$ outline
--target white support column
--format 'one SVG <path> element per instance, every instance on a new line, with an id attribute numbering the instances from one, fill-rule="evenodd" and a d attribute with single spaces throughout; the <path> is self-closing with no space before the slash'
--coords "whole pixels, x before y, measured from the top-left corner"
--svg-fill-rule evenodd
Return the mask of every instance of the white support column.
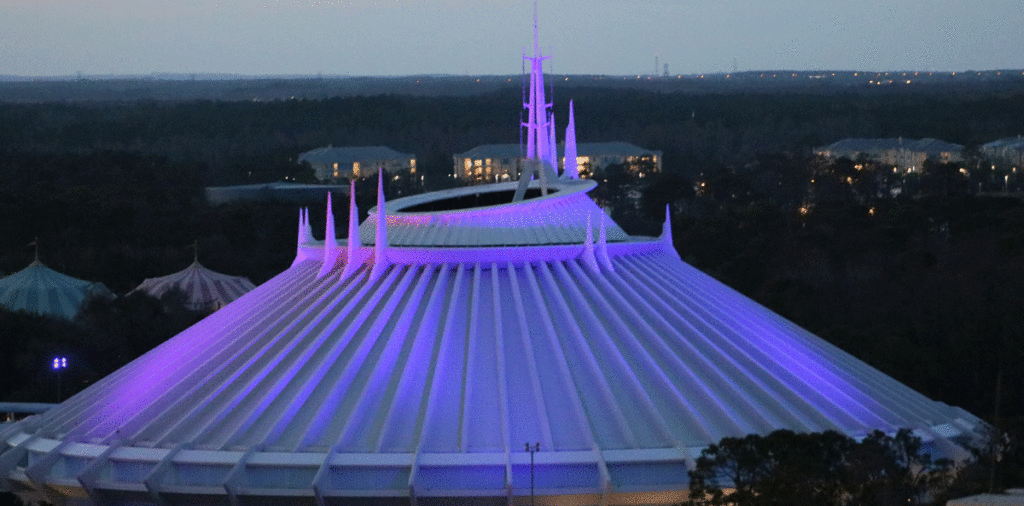
<path id="1" fill-rule="evenodd" d="M 169 451 L 167 453 L 142 480 L 148 492 L 157 504 L 166 504 L 166 502 L 161 494 L 161 486 L 164 476 L 170 468 L 171 463 L 180 451 L 189 447 L 186 443 L 179 443 Z M 93 473 L 98 473 L 100 468 L 97 468 Z M 101 456 L 105 459 L 107 457 Z"/>
<path id="2" fill-rule="evenodd" d="M 411 465 L 408 482 L 408 486 L 410 494 L 410 502 L 411 506 L 417 506 L 416 479 L 418 473 L 421 448 L 419 444 L 418 444 L 415 451 Z"/>
<path id="3" fill-rule="evenodd" d="M 39 458 L 36 462 L 25 469 L 25 475 L 34 483 L 41 486 L 45 486 L 45 479 L 61 455 L 61 451 L 68 446 L 69 442 L 66 438 L 65 440 L 61 442 L 53 449 L 46 454 Z"/>
<path id="4" fill-rule="evenodd" d="M 38 439 L 38 435 L 34 435 L 27 438 L 16 446 L 0 454 L 0 489 L 9 490 L 10 488 L 7 478 L 14 469 L 17 468 L 20 461 L 27 454 L 29 446 Z M 10 424 L 15 427 L 18 424 Z M 5 438 L 0 440 L 6 442 Z"/>
<path id="5" fill-rule="evenodd" d="M 76 479 L 86 491 L 92 501 L 97 504 L 103 504 L 102 498 L 97 493 L 96 483 L 104 465 L 109 461 L 109 456 L 121 445 L 117 444 L 110 444 L 102 453 L 93 459 L 77 474 Z M 161 504 L 161 497 L 154 495 L 153 497 L 157 504 Z"/>
<path id="6" fill-rule="evenodd" d="M 601 506 L 609 506 L 610 494 L 614 491 L 614 487 L 611 481 L 610 474 L 607 467 L 607 464 L 600 449 L 595 447 L 593 453 L 594 453 L 600 477 L 601 496 L 600 503 Z"/>
<path id="7" fill-rule="evenodd" d="M 246 451 L 225 477 L 221 484 L 228 496 L 231 506 L 239 506 L 238 496 L 239 484 L 242 480 L 246 471 L 245 467 L 254 452 L 261 451 L 262 449 L 261 445 L 253 445 Z"/>
<path id="8" fill-rule="evenodd" d="M 312 487 L 316 501 L 318 506 L 325 506 L 326 504 L 323 492 L 325 483 L 330 472 L 330 463 L 333 452 L 333 448 L 327 451 L 319 468 L 312 481 Z"/>

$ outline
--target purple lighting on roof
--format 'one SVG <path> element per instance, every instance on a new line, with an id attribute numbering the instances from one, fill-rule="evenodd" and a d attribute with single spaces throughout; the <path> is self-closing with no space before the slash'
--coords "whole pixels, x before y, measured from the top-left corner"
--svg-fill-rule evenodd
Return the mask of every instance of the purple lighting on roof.
<path id="1" fill-rule="evenodd" d="M 532 470 L 540 496 L 572 496 L 603 503 L 677 503 L 685 499 L 687 472 L 702 449 L 724 437 L 786 429 L 798 431 L 838 430 L 855 438 L 876 429 L 910 427 L 931 437 L 946 458 L 970 457 L 957 441 L 972 441 L 985 424 L 969 413 L 929 399 L 859 361 L 683 262 L 673 247 L 669 206 L 660 238 L 630 236 L 585 194 L 598 183 L 574 178 L 575 160 L 567 146 L 566 175 L 555 177 L 553 119 L 545 99 L 535 21 L 528 127 L 531 162 L 520 181 L 427 193 L 384 202 L 383 171 L 378 171 L 377 205 L 359 225 L 354 182 L 350 182 L 348 236 L 341 244 L 328 195 L 324 241 L 313 238 L 308 209 L 300 209 L 295 260 L 290 268 L 53 409 L 0 432 L 0 481 L 50 497 L 95 498 L 151 504 L 173 496 L 182 504 L 292 501 L 324 504 L 359 499 L 428 497 L 443 504 L 471 504 L 479 498 L 524 495 Z M 53 359 L 59 399 L 64 356 Z"/>

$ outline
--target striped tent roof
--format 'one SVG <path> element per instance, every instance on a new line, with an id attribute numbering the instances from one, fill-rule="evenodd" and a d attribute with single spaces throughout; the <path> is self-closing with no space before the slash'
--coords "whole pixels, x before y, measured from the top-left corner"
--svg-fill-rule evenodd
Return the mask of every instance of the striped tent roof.
<path id="1" fill-rule="evenodd" d="M 186 295 L 188 308 L 195 310 L 214 310 L 226 305 L 255 288 L 252 282 L 246 277 L 226 275 L 207 269 L 196 260 L 184 270 L 166 276 L 145 279 L 135 290 L 145 292 L 158 298 L 170 290 L 174 289 L 182 291 Z"/>
<path id="2" fill-rule="evenodd" d="M 52 270 L 37 259 L 27 267 L 0 280 L 0 304 L 13 311 L 22 311 L 72 320 L 86 298 L 94 293 L 110 293 L 102 283 L 78 279 Z"/>
<path id="3" fill-rule="evenodd" d="M 329 204 L 325 241 L 313 239 L 306 211 L 301 214 L 296 262 L 283 273 L 52 410 L 0 432 L 0 474 L 10 489 L 111 502 L 233 504 L 257 502 L 336 504 L 356 498 L 419 500 L 442 497 L 445 504 L 529 494 L 532 474 L 538 494 L 577 504 L 673 503 L 684 500 L 688 474 L 701 450 L 725 437 L 790 429 L 797 431 L 836 430 L 852 436 L 910 427 L 942 456 L 964 457 L 961 444 L 975 437 L 983 422 L 965 411 L 928 399 L 679 260 L 667 225 L 661 238 L 627 237 L 611 242 L 602 216 L 578 199 L 592 184 L 564 181 L 552 195 L 487 208 L 511 223 L 518 216 L 533 224 L 534 234 L 518 246 L 445 246 L 448 235 L 429 229 L 415 247 L 392 244 L 391 226 L 412 208 L 408 200 L 377 204 L 373 246 L 364 246 L 352 219 L 348 241 L 337 239 Z M 540 211 L 554 199 L 586 225 L 580 241 L 549 242 L 566 219 Z M 452 204 L 457 192 L 447 190 L 427 199 Z M 456 221 L 449 235 L 473 234 Z M 538 444 L 533 469 L 526 445 Z"/>

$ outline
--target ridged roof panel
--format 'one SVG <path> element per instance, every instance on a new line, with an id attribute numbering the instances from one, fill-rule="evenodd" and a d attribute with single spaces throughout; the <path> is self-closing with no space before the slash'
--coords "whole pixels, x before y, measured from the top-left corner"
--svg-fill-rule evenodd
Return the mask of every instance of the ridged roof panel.
<path id="1" fill-rule="evenodd" d="M 367 268 L 344 282 L 336 273 L 317 280 L 318 262 L 306 261 L 47 414 L 34 424 L 50 437 L 106 443 L 120 436 L 144 445 L 171 446 L 185 442 L 217 451 L 256 445 L 281 451 L 408 452 L 501 452 L 513 442 L 538 440 L 551 450 L 670 448 L 680 445 L 702 447 L 724 437 L 788 428 L 803 431 L 837 430 L 850 434 L 932 425 L 955 417 L 955 410 L 925 398 L 662 252 L 614 258 L 614 272 L 595 272 L 579 260 L 515 264 L 392 265 L 380 279 L 370 281 Z"/>

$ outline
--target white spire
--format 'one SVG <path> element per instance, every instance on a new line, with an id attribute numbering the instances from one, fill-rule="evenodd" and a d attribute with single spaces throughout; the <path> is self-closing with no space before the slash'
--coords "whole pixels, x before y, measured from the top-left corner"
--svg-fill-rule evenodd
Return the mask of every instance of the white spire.
<path id="1" fill-rule="evenodd" d="M 662 233 L 659 239 L 666 251 L 669 251 L 674 254 L 677 258 L 681 258 L 674 246 L 671 227 L 671 208 L 670 204 L 666 204 L 666 216 L 663 225 Z"/>
<path id="2" fill-rule="evenodd" d="M 311 226 L 309 220 L 308 208 L 300 208 L 300 212 L 298 236 L 298 244 L 301 245 L 314 241 Z"/>
<path id="3" fill-rule="evenodd" d="M 330 272 L 336 263 L 339 253 L 335 229 L 335 222 L 332 207 L 332 200 L 331 193 L 328 191 L 327 202 L 326 219 L 323 262 L 317 278 L 322 277 Z"/>
<path id="4" fill-rule="evenodd" d="M 308 208 L 300 208 L 299 224 L 297 238 L 297 250 L 295 258 L 292 265 L 296 265 L 301 262 L 310 259 L 309 253 L 305 247 L 308 244 L 314 242 L 314 240 L 309 222 Z"/>
<path id="5" fill-rule="evenodd" d="M 332 207 L 332 196 L 331 192 L 328 192 L 327 197 L 327 203 L 325 233 L 325 246 L 337 247 L 337 241 L 335 229 L 335 222 Z"/>
<path id="6" fill-rule="evenodd" d="M 312 230 L 309 218 L 309 208 L 303 208 L 303 228 L 302 232 L 303 236 L 303 243 L 313 242 L 315 240 L 312 233 Z"/>
<path id="7" fill-rule="evenodd" d="M 542 55 L 539 45 L 539 32 L 537 22 L 537 7 L 535 2 L 534 7 L 534 27 L 533 56 L 524 57 L 531 62 L 531 72 L 529 94 L 529 102 L 523 105 L 528 111 L 528 119 L 525 125 L 527 132 L 527 164 L 520 178 L 520 183 L 512 201 L 520 201 L 524 198 L 527 187 L 533 175 L 536 174 L 541 183 L 542 193 L 547 194 L 547 181 L 556 178 L 557 160 L 552 168 L 551 161 L 557 159 L 557 149 L 553 142 L 553 117 L 549 112 L 552 104 L 547 102 L 544 93 L 543 70 L 543 60 L 549 58 Z"/>
<path id="8" fill-rule="evenodd" d="M 341 276 L 343 280 L 356 271 L 361 263 L 360 259 L 361 240 L 359 234 L 358 210 L 356 200 L 355 181 L 351 179 L 350 184 L 349 223 L 348 224 L 347 257 L 346 264 Z"/>
<path id="9" fill-rule="evenodd" d="M 569 108 L 569 117 L 565 135 L 564 168 L 562 177 L 572 179 L 579 179 L 579 174 L 577 160 L 578 154 L 576 144 L 573 101 L 570 99 Z"/>
<path id="10" fill-rule="evenodd" d="M 549 148 L 547 162 L 551 169 L 551 179 L 557 178 L 558 168 L 558 158 L 555 125 L 553 112 L 549 114 L 548 129 L 547 127 L 549 140 L 548 144 Z"/>
<path id="11" fill-rule="evenodd" d="M 383 170 L 378 170 L 377 214 L 376 215 L 377 220 L 375 233 L 374 262 L 371 274 L 371 279 L 375 279 L 383 273 L 388 264 L 387 259 L 387 237 L 386 214 L 383 186 Z"/>

